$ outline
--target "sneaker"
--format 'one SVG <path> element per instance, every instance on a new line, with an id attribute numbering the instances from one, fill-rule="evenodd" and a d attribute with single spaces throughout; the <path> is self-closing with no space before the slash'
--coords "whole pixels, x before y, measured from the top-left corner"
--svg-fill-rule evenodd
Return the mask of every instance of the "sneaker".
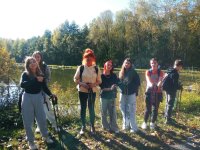
<path id="1" fill-rule="evenodd" d="M 146 128 L 147 130 L 147 124 L 148 123 L 144 122 L 143 123 L 141 126 L 141 128 L 145 130 Z"/>
<path id="2" fill-rule="evenodd" d="M 28 142 L 29 149 L 32 150 L 36 150 L 37 148 L 37 147 L 34 142 Z"/>
<path id="3" fill-rule="evenodd" d="M 95 127 L 93 126 L 91 126 L 91 130 L 90 128 L 91 133 L 95 133 Z"/>
<path id="4" fill-rule="evenodd" d="M 47 144 L 51 144 L 55 142 L 49 137 L 45 137 L 47 138 L 43 138 L 43 139 Z"/>
<path id="5" fill-rule="evenodd" d="M 136 133 L 138 130 L 131 129 L 130 132 L 131 133 Z"/>
<path id="6" fill-rule="evenodd" d="M 155 129 L 155 123 L 152 123 L 151 121 L 150 125 L 150 129 L 153 130 Z"/>
<path id="7" fill-rule="evenodd" d="M 118 134 L 119 132 L 119 130 L 115 130 L 114 133 Z"/>
<path id="8" fill-rule="evenodd" d="M 82 127 L 80 133 L 80 135 L 83 135 L 86 130 L 86 128 L 84 127 Z"/>
<path id="9" fill-rule="evenodd" d="M 35 133 L 40 133 L 40 129 L 37 125 L 36 131 L 35 129 Z"/>

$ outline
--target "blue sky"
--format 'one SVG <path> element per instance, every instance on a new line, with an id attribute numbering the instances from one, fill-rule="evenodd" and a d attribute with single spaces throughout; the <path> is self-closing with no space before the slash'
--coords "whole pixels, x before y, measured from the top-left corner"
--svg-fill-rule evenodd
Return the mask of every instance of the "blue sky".
<path id="1" fill-rule="evenodd" d="M 100 13 L 106 10 L 110 10 L 114 13 L 117 11 L 124 9 L 129 8 L 129 4 L 130 0 L 1 0 L 0 3 L 1 8 L 0 11 L 0 37 L 5 38 L 12 38 L 10 39 L 22 38 L 26 39 L 35 36 L 42 35 L 46 29 L 53 31 L 56 28 L 67 20 L 70 22 L 74 21 L 80 26 L 87 24 L 100 15 Z"/>

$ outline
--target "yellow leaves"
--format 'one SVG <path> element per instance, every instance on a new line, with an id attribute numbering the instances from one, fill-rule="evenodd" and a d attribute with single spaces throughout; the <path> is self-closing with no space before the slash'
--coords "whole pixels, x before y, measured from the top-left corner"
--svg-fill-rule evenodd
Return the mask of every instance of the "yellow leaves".
<path id="1" fill-rule="evenodd" d="M 194 33 L 195 32 L 199 30 L 200 28 L 200 21 L 196 19 L 194 20 L 192 20 L 192 21 L 188 23 L 189 29 L 192 30 L 190 31 Z"/>

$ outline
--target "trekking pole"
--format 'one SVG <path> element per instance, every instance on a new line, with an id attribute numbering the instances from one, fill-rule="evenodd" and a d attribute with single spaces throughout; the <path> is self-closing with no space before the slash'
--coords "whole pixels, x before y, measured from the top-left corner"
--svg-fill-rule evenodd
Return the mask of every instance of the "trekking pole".
<path id="1" fill-rule="evenodd" d="M 181 88 L 179 95 L 178 110 L 177 113 L 177 119 L 179 119 L 179 114 L 181 103 L 182 94 L 182 90 Z"/>
<path id="2" fill-rule="evenodd" d="M 60 150 L 64 150 L 65 148 L 64 149 L 64 144 L 62 140 L 62 136 L 60 130 L 61 132 L 61 128 L 59 124 L 60 124 L 60 120 L 58 110 L 58 104 L 57 100 L 58 102 L 57 97 L 50 97 L 51 101 L 52 100 L 54 115 L 55 117 L 56 127 L 59 129 L 55 132 L 57 132 L 60 145 Z"/>

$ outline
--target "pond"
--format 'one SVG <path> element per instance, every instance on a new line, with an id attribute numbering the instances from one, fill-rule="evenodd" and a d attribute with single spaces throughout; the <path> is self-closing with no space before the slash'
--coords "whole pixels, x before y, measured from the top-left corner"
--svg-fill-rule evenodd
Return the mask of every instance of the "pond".
<path id="1" fill-rule="evenodd" d="M 75 87 L 75 83 L 73 81 L 73 77 L 75 73 L 76 70 L 74 69 L 52 69 L 52 75 L 50 84 L 56 82 L 61 85 L 63 89 L 65 89 Z M 200 72 L 195 72 L 185 71 L 180 74 L 180 80 L 183 84 L 184 86 L 188 86 L 194 83 L 195 82 L 199 83 L 200 81 Z M 140 83 L 145 82 L 145 70 L 137 70 L 138 73 L 140 77 L 141 81 L 142 82 Z M 118 76 L 118 71 L 116 71 L 115 72 Z"/>

